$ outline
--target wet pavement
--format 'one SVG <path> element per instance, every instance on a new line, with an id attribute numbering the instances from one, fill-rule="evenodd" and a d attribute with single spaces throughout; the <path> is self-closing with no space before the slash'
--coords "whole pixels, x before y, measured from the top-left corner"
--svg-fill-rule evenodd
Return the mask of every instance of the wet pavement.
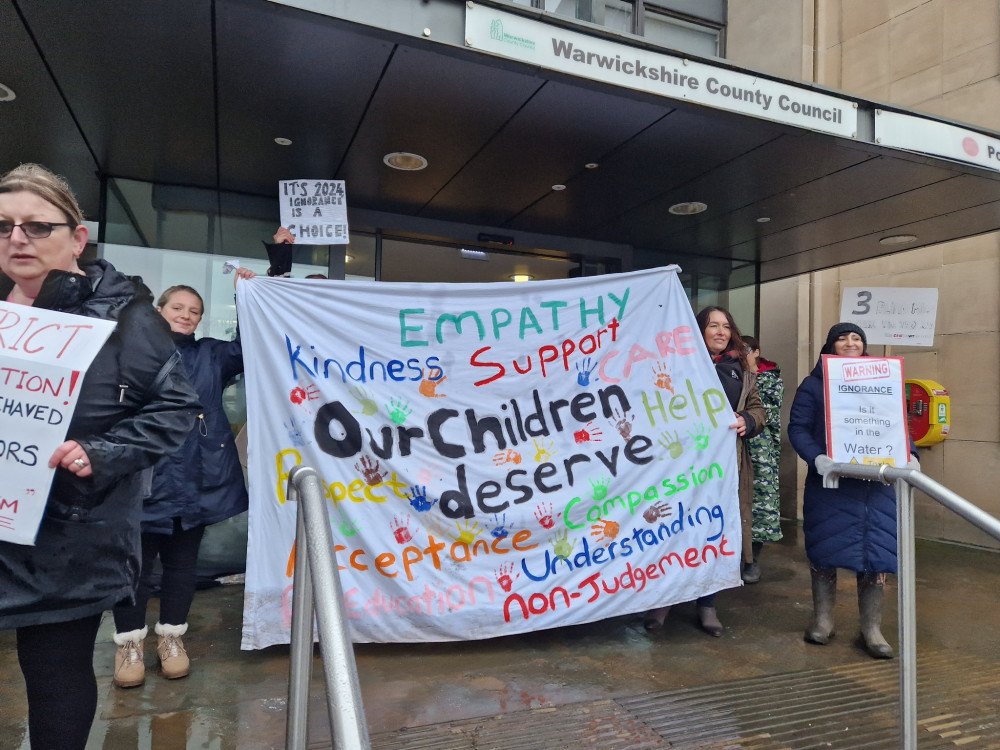
<path id="1" fill-rule="evenodd" d="M 852 675 L 848 694 L 861 692 L 857 686 L 879 683 L 882 723 L 895 721 L 899 662 L 873 662 L 855 643 L 857 612 L 854 574 L 841 572 L 836 611 L 838 634 L 825 648 L 801 640 L 811 612 L 809 576 L 799 528 L 787 523 L 784 541 L 764 547 L 761 583 L 720 593 L 716 604 L 726 630 L 722 638 L 711 638 L 697 629 L 694 604 L 675 606 L 663 630 L 647 634 L 639 614 L 594 623 L 484 641 L 436 644 L 360 644 L 355 650 L 369 731 L 375 747 L 678 747 L 656 723 L 666 710 L 675 738 L 694 733 L 667 708 L 683 704 L 691 722 L 704 723 L 691 708 L 717 694 L 725 701 L 748 692 L 753 710 L 759 715 L 768 689 L 777 696 L 814 687 L 820 695 L 831 675 Z M 228 585 L 197 592 L 185 642 L 193 662 L 189 678 L 164 681 L 155 666 L 155 637 L 147 639 L 147 680 L 142 687 L 121 691 L 110 684 L 114 650 L 110 614 L 105 616 L 95 654 L 100 703 L 87 750 L 199 748 L 282 748 L 284 743 L 289 648 L 239 651 L 243 586 Z M 917 542 L 918 660 L 946 676 L 933 681 L 940 689 L 944 679 L 968 682 L 971 673 L 996 674 L 980 686 L 985 700 L 996 700 L 1000 667 L 1000 553 L 932 542 Z M 11 631 L 0 632 L 0 750 L 27 748 L 25 699 Z M 310 747 L 330 747 L 322 672 L 316 659 L 310 708 Z M 1000 725 L 978 718 L 979 733 L 947 741 L 968 748 L 1000 747 Z M 486 743 L 475 738 L 489 721 L 499 727 L 505 717 L 521 738 Z M 886 591 L 885 634 L 890 643 L 897 644 L 895 579 Z M 922 686 L 922 732 L 936 726 L 941 710 Z M 818 729 L 809 724 L 780 746 L 799 748 Z M 840 730 L 839 740 L 817 742 L 821 747 L 861 747 Z M 570 739 L 569 725 L 587 727 L 589 740 Z M 758 739 L 755 744 L 728 744 L 734 747 L 770 747 Z M 696 747 L 721 747 L 708 738 Z M 149 623 L 155 622 L 155 599 L 150 606 Z"/>

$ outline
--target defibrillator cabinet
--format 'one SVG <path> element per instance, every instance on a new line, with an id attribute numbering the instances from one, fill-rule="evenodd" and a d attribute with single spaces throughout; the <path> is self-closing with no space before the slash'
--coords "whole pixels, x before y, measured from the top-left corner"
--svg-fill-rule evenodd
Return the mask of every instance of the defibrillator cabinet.
<path id="1" fill-rule="evenodd" d="M 910 436 L 916 446 L 925 447 L 940 443 L 948 436 L 950 428 L 950 399 L 947 391 L 939 383 L 930 380 L 914 379 L 906 379 L 905 384 L 908 428 Z"/>

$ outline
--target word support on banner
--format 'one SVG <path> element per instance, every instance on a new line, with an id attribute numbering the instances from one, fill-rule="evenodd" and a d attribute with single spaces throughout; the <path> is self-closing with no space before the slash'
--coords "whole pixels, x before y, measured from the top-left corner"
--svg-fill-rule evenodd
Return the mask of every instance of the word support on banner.
<path id="1" fill-rule="evenodd" d="M 831 458 L 836 462 L 872 465 L 884 464 L 904 466 L 909 460 L 909 443 L 906 417 L 902 359 L 897 357 L 845 357 L 823 355 L 826 402 L 827 443 Z"/>
<path id="2" fill-rule="evenodd" d="M 349 239 L 345 182 L 341 180 L 292 180 L 279 182 L 279 200 L 281 225 L 287 228 L 299 244 L 315 245 L 348 244 Z"/>
<path id="3" fill-rule="evenodd" d="M 741 583 L 735 420 L 674 267 L 628 274 L 525 284 L 399 284 L 254 278 L 237 290 L 246 358 L 251 502 L 243 648 L 288 643 L 297 510 L 285 497 L 289 471 L 298 464 L 315 468 L 322 480 L 352 635 L 357 642 L 437 641 L 486 638 L 602 619 L 696 598 Z"/>
<path id="4" fill-rule="evenodd" d="M 65 439 L 86 370 L 115 327 L 114 322 L 0 302 L 0 465 L 4 479 L 0 487 L 0 541 L 33 546 L 43 516 L 55 470 L 48 467 L 49 457 Z"/>

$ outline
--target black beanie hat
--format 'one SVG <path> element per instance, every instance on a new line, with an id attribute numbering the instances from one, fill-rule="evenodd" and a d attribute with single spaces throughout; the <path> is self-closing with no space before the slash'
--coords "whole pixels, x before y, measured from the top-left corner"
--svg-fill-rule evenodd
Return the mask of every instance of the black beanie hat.
<path id="1" fill-rule="evenodd" d="M 820 354 L 834 354 L 834 343 L 842 336 L 848 333 L 855 333 L 859 335 L 863 343 L 864 351 L 867 354 L 867 339 L 863 330 L 858 326 L 852 323 L 844 322 L 840 322 L 831 327 L 827 336 L 826 342 Z"/>

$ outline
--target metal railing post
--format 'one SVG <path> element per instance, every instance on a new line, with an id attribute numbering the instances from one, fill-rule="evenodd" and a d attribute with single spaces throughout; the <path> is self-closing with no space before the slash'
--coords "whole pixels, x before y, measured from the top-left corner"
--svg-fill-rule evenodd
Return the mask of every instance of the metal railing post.
<path id="1" fill-rule="evenodd" d="M 915 558 L 913 495 L 912 488 L 904 478 L 898 478 L 895 483 L 897 502 L 898 591 L 898 626 L 900 662 L 901 727 L 901 745 L 904 750 L 917 750 L 917 692 L 915 574 Z"/>
<path id="2" fill-rule="evenodd" d="M 289 721 L 286 735 L 289 739 L 287 747 L 297 750 L 305 747 L 309 676 L 305 660 L 311 667 L 313 605 L 315 609 L 327 696 L 327 705 L 334 750 L 368 750 L 370 745 L 353 651 L 335 556 L 333 539 L 318 476 L 312 468 L 297 466 L 290 471 L 288 497 L 298 501 L 295 577 L 293 592 L 292 640 L 292 669 L 297 671 L 289 686 Z M 301 569 L 309 569 L 304 577 L 306 593 L 299 595 L 299 576 Z M 296 744 L 290 742 L 294 731 Z"/>

